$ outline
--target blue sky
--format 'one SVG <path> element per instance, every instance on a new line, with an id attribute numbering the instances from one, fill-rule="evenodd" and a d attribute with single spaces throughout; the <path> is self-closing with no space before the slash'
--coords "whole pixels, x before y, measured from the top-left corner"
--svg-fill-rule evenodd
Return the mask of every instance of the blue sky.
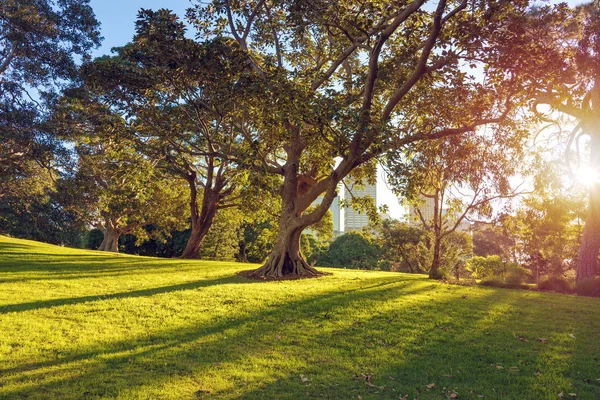
<path id="1" fill-rule="evenodd" d="M 90 3 L 98 19 L 101 23 L 101 30 L 104 40 L 101 47 L 94 51 L 93 55 L 98 56 L 109 54 L 111 48 L 124 45 L 133 38 L 136 17 L 140 8 L 153 9 L 166 8 L 172 10 L 181 17 L 185 17 L 185 10 L 198 1 L 191 0 L 91 0 Z M 382 176 L 381 169 L 378 174 L 377 193 L 377 205 L 387 204 L 390 210 L 390 215 L 395 218 L 399 218 L 403 212 L 396 198 L 386 185 Z M 583 0 L 567 0 L 571 6 L 588 2 Z M 552 0 L 552 4 L 559 1 Z"/>
<path id="2" fill-rule="evenodd" d="M 101 47 L 94 52 L 95 57 L 109 53 L 112 47 L 121 46 L 131 40 L 133 36 L 136 17 L 138 12 L 141 8 L 154 9 L 166 8 L 175 11 L 182 19 L 185 15 L 185 10 L 193 4 L 188 0 L 91 0 L 90 3 L 95 13 L 97 18 L 101 23 L 101 30 L 104 40 Z"/>
<path id="3" fill-rule="evenodd" d="M 91 0 L 90 3 L 98 19 L 102 23 L 101 28 L 104 39 L 102 46 L 93 53 L 97 56 L 108 54 L 111 48 L 116 46 L 120 46 L 128 42 L 132 38 L 134 31 L 134 24 L 139 8 L 153 9 L 166 8 L 173 10 L 182 18 L 185 14 L 185 10 L 198 1 L 186 0 Z M 568 0 L 567 3 L 574 5 L 587 2 L 582 0 Z M 552 4 L 559 1 L 552 0 Z"/>

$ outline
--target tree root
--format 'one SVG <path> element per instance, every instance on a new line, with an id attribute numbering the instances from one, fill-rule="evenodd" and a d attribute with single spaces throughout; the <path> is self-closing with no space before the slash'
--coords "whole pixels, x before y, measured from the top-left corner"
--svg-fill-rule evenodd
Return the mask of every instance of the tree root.
<path id="1" fill-rule="evenodd" d="M 291 259 L 287 252 L 283 255 L 271 256 L 265 264 L 256 270 L 244 271 L 239 274 L 249 279 L 266 280 L 279 280 L 311 278 L 327 275 L 329 274 L 318 271 L 309 265 L 306 261 L 301 258 Z"/>

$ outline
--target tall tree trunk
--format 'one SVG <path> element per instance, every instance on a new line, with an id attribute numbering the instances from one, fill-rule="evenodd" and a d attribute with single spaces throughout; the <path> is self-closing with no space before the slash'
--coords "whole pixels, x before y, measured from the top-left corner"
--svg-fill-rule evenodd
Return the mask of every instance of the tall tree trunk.
<path id="1" fill-rule="evenodd" d="M 192 228 L 190 236 L 188 240 L 185 248 L 180 258 L 187 259 L 196 259 L 200 258 L 200 254 L 204 240 L 208 232 L 209 228 L 206 224 L 202 224 L 199 220 L 192 224 Z"/>
<path id="2" fill-rule="evenodd" d="M 431 223 L 434 233 L 434 247 L 432 263 L 430 270 L 429 277 L 431 279 L 438 279 L 438 271 L 440 267 L 441 247 L 443 220 L 443 195 L 441 190 L 436 188 L 434 198 L 434 212 L 433 219 Z"/>
<path id="3" fill-rule="evenodd" d="M 441 245 L 441 238 L 437 234 L 434 240 L 434 246 L 433 257 L 431 266 L 429 274 L 430 279 L 438 279 L 438 271 L 440 267 Z"/>
<path id="4" fill-rule="evenodd" d="M 118 252 L 118 244 L 119 238 L 121 234 L 119 230 L 109 227 L 108 227 L 102 231 L 104 236 L 101 244 L 97 250 L 103 251 L 112 252 Z"/>
<path id="5" fill-rule="evenodd" d="M 191 233 L 181 257 L 184 259 L 199 259 L 204 240 L 210 229 L 217 211 L 217 204 L 219 200 L 219 194 L 214 192 L 211 188 L 205 188 L 203 194 L 202 206 L 200 212 L 198 212 L 196 179 L 196 174 L 192 173 L 188 179 L 190 190 L 190 194 L 191 228 Z"/>
<path id="6" fill-rule="evenodd" d="M 311 277 L 323 275 L 304 260 L 300 248 L 300 240 L 302 232 L 305 228 L 319 221 L 325 214 L 332 203 L 335 196 L 335 189 L 337 182 L 332 181 L 320 205 L 308 215 L 303 217 L 303 213 L 318 196 L 313 190 L 311 196 L 303 197 L 311 188 L 302 187 L 308 180 L 300 180 L 298 170 L 300 157 L 305 146 L 298 138 L 286 145 L 287 161 L 283 168 L 284 172 L 284 180 L 280 192 L 282 203 L 282 209 L 279 221 L 277 241 L 268 259 L 262 267 L 247 274 L 248 277 L 263 278 L 279 278 L 287 276 L 302 277 Z"/>
<path id="7" fill-rule="evenodd" d="M 589 195 L 587 215 L 578 255 L 578 260 L 576 278 L 577 282 L 596 276 L 598 272 L 598 259 L 600 251 L 600 182 L 594 181 L 589 188 Z M 591 143 L 591 165 L 592 169 L 596 174 L 600 173 L 600 127 L 593 126 L 590 133 Z"/>

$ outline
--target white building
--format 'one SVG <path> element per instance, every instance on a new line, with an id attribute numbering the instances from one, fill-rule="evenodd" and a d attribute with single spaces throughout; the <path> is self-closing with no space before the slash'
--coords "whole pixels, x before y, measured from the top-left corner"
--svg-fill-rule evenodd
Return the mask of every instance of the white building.
<path id="1" fill-rule="evenodd" d="M 420 213 L 423 219 L 428 223 L 432 221 L 434 216 L 435 203 L 434 199 L 423 196 L 419 196 L 419 203 L 409 206 L 410 211 L 409 216 L 409 224 L 418 227 L 423 228 L 422 222 L 417 209 Z M 462 232 L 471 233 L 471 223 L 464 218 L 459 224 L 456 230 Z M 449 224 L 454 224 L 459 215 L 454 218 L 447 216 L 448 210 L 447 208 L 442 208 L 442 215 L 449 220 Z"/>
<path id="2" fill-rule="evenodd" d="M 344 232 L 348 232 L 354 230 L 360 230 L 369 224 L 369 219 L 366 213 L 362 213 L 350 207 L 344 210 L 345 214 L 344 222 Z M 344 194 L 344 199 L 349 200 L 353 197 L 364 197 L 368 196 L 372 198 L 376 205 L 377 203 L 377 194 L 376 185 L 367 184 L 360 188 L 358 186 L 350 185 L 346 186 Z"/>

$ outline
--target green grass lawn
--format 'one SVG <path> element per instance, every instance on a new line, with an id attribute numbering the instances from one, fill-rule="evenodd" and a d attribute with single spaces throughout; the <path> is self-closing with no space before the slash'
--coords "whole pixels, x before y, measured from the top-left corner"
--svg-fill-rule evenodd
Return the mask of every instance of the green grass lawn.
<path id="1" fill-rule="evenodd" d="M 449 399 L 555 399 L 559 398 L 600 399 L 600 299 L 492 288 L 451 286 L 431 281 L 420 275 L 330 269 L 333 275 L 301 281 L 257 282 L 238 277 L 235 273 L 255 266 L 234 263 L 154 259 L 64 248 L 0 236 L 0 398 L 87 399 L 99 398 L 170 399 L 360 399 Z"/>

